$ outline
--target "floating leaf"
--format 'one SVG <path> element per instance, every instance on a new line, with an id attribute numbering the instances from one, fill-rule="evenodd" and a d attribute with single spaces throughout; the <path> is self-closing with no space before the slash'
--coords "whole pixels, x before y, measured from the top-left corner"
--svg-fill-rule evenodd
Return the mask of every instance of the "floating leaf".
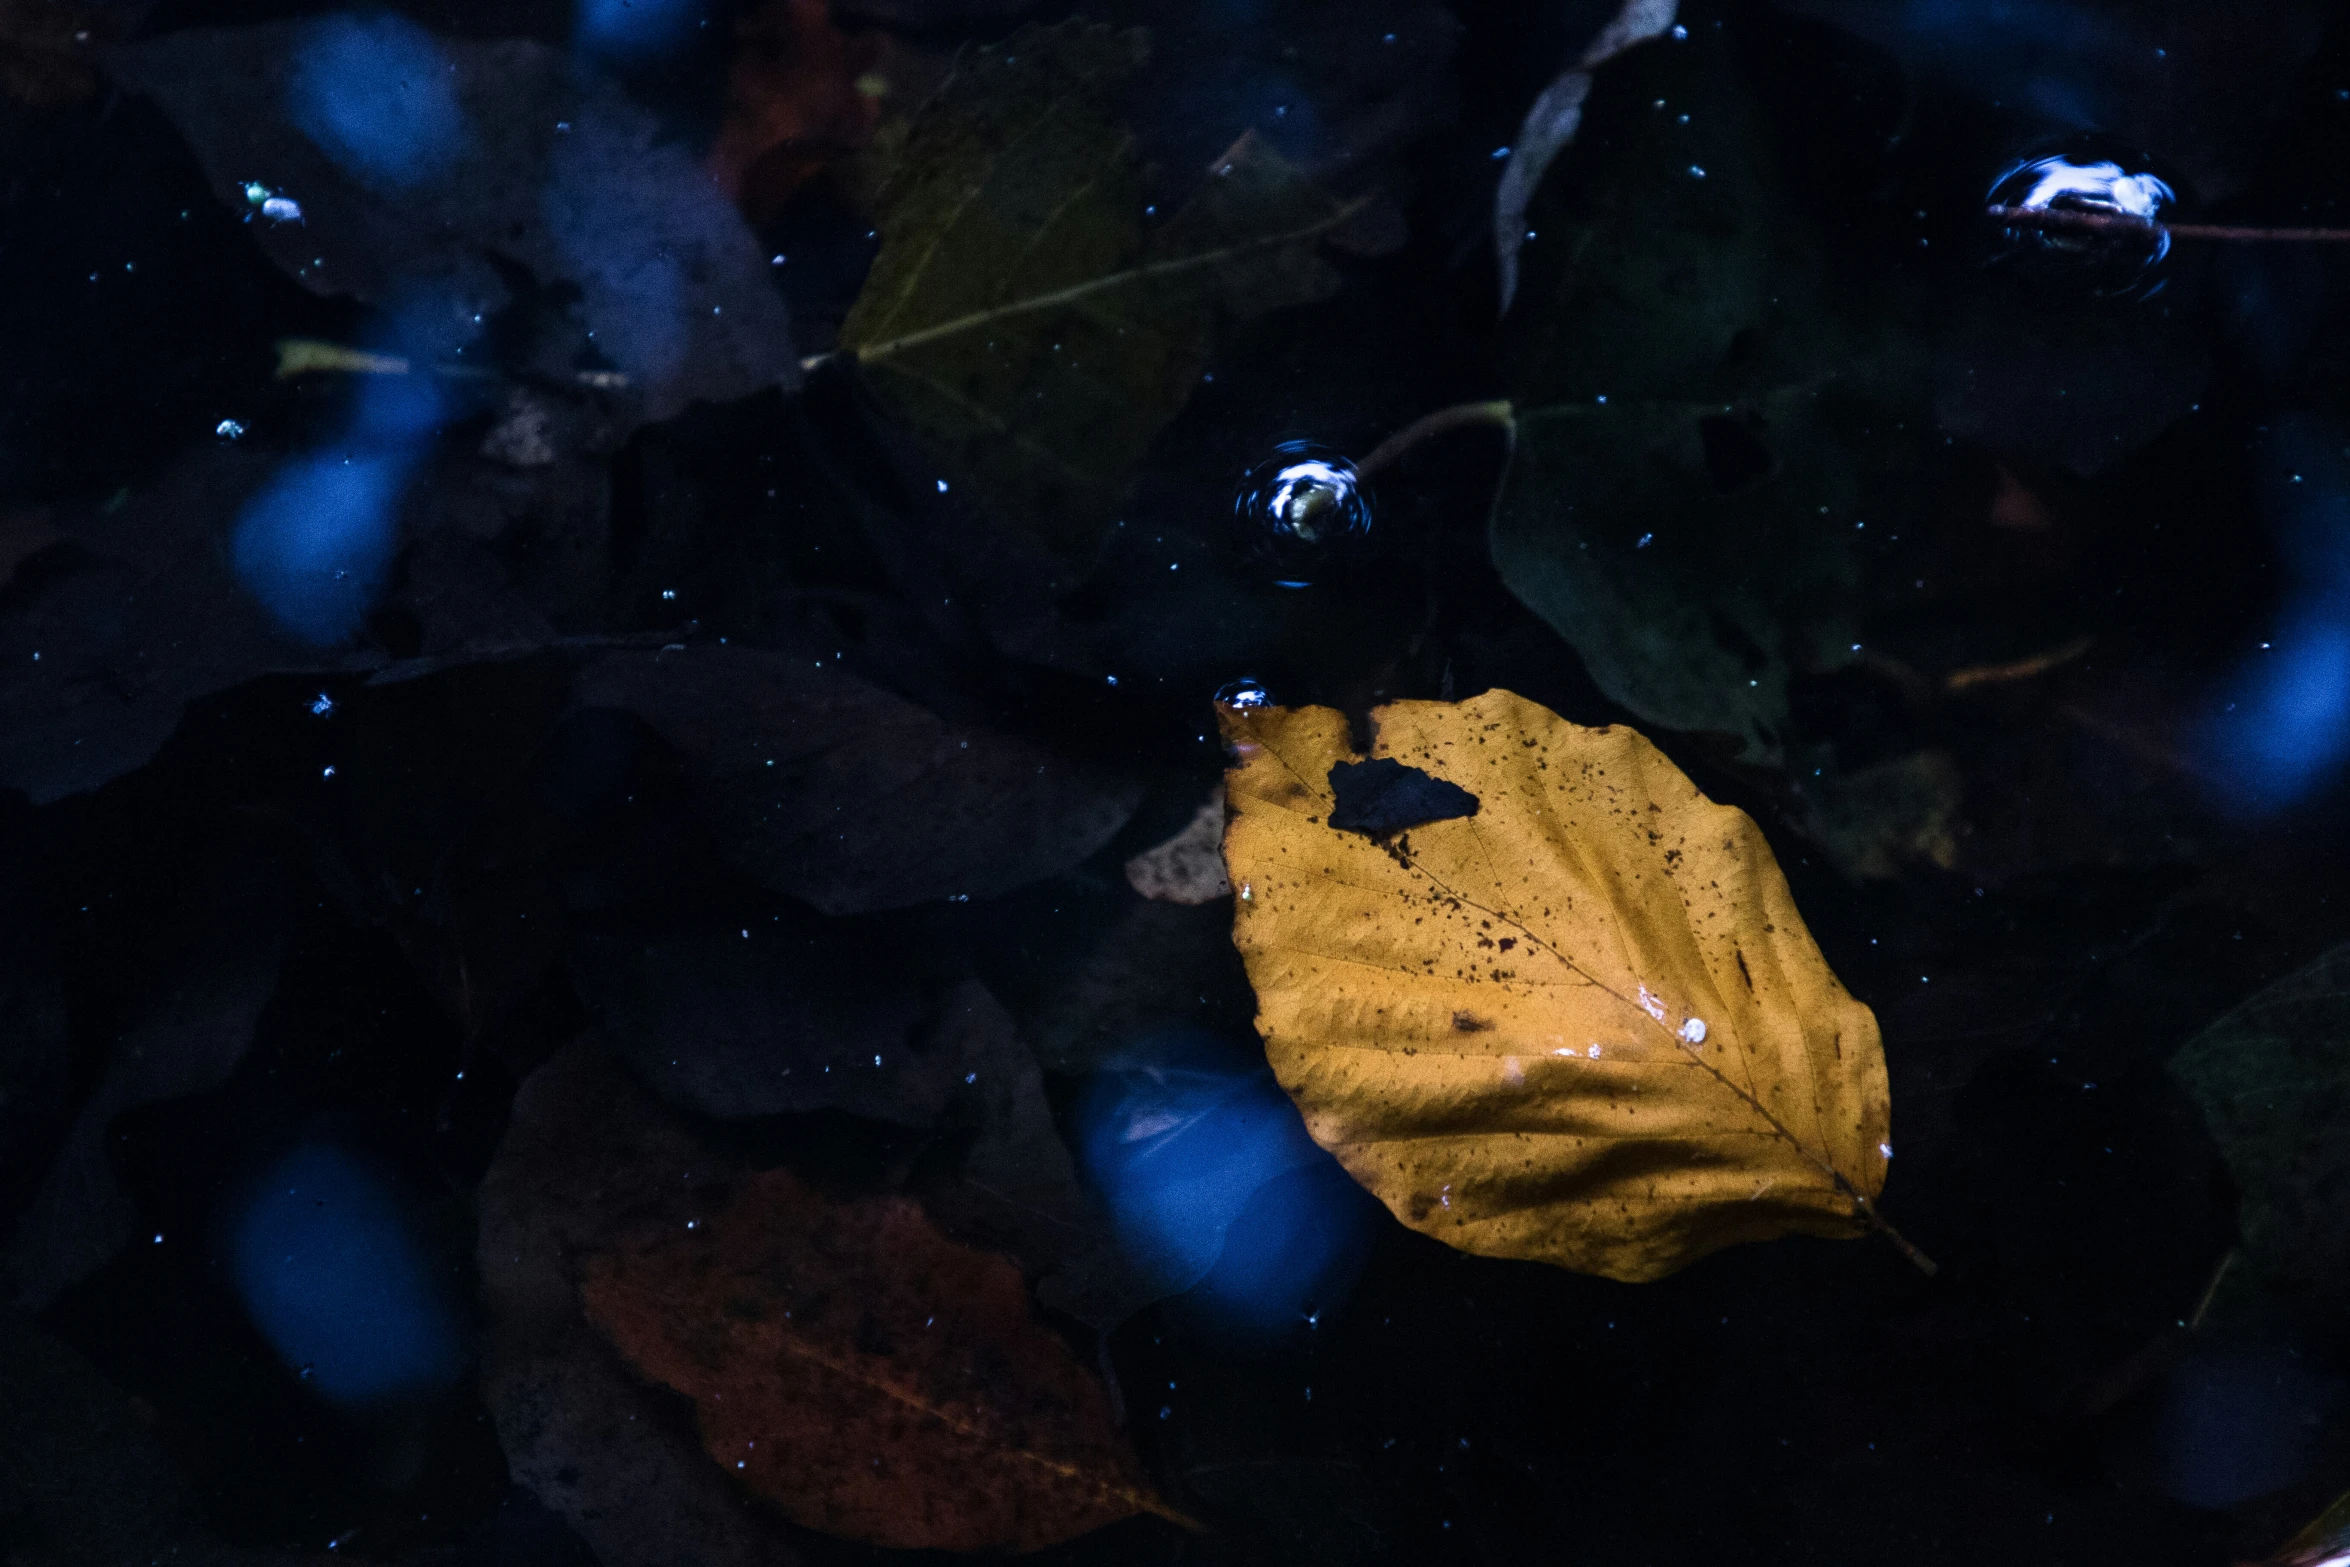
<path id="1" fill-rule="evenodd" d="M 2204 1029 L 2174 1055 L 2169 1069 L 2198 1103 L 2242 1194 L 2239 1219 L 2245 1253 L 2266 1280 L 2292 1288 L 2320 1287 L 2337 1294 L 2350 1286 L 2350 1217 L 2339 1198 L 2350 1172 L 2350 946 L 2341 946 L 2257 993 Z"/>
<path id="2" fill-rule="evenodd" d="M 1581 135 L 1534 198 L 1511 391 L 1519 410 L 1514 455 L 1491 523 L 1494 558 L 1511 590 L 1570 641 L 1607 695 L 1656 725 L 1735 736 L 1747 761 L 1784 760 L 1791 676 L 1841 667 L 1853 657 L 1865 543 L 1894 531 L 1927 425 L 1924 393 L 1876 338 L 1884 315 L 1867 301 L 1826 295 L 1823 248 L 1793 207 L 1721 32 L 1709 27 L 1683 41 L 1633 46 L 1599 72 Z"/>
<path id="3" fill-rule="evenodd" d="M 1004 525 L 1026 531 L 1071 559 L 1087 559 L 1150 442 L 1184 405 L 1218 336 L 1232 323 L 1327 294 L 1334 281 L 1314 246 L 1353 211 L 1312 187 L 1258 139 L 1246 136 L 1213 163 L 1199 192 L 1171 220 L 1146 228 L 1142 170 L 1111 97 L 1144 56 L 1141 35 L 1076 22 L 1024 30 L 1000 46 L 970 51 L 916 121 L 881 202 L 882 249 L 840 336 L 871 392 Z"/>
<path id="4" fill-rule="evenodd" d="M 589 1261 L 583 1290 L 590 1316 L 640 1369 L 695 1399 L 705 1446 L 721 1466 L 807 1528 L 896 1549 L 1037 1550 L 1141 1512 L 1175 1516 L 1153 1493 L 1116 1423 L 1106 1389 L 1031 1312 L 1019 1269 L 1006 1258 L 951 1242 L 906 1198 L 830 1202 L 781 1170 L 746 1180 L 728 1209 L 691 1229 L 672 1224 Z"/>
<path id="5" fill-rule="evenodd" d="M 1228 874 L 1239 891 L 1235 936 L 1257 993 L 1269 1060 L 1317 1139 L 1407 1223 L 1468 1252 L 1537 1259 L 1625 1280 L 1655 1279 L 1725 1245 L 1795 1232 L 1849 1238 L 1872 1226 L 1889 1154 L 1887 1077 L 1874 1016 L 1844 990 L 1811 940 L 1761 832 L 1741 811 L 1711 803 L 1647 740 L 1626 728 L 1583 729 L 1518 696 L 1498 690 L 1464 703 L 1405 702 L 1374 710 L 1374 756 L 1476 796 L 1478 811 L 1375 835 L 1332 827 L 1333 771 L 1355 762 L 1345 717 L 1332 709 L 1222 709 L 1223 726 L 1240 759 L 1229 776 Z"/>

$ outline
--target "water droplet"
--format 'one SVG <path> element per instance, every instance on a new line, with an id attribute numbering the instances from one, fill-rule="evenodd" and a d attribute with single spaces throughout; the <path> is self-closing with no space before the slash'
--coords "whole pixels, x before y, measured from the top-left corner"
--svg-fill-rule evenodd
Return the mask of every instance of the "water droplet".
<path id="1" fill-rule="evenodd" d="M 1678 1036 L 1683 1042 L 1693 1045 L 1702 1044 L 1707 1037 L 1708 1031 L 1707 1025 L 1702 1018 L 1691 1017 L 1684 1022 Z"/>
<path id="2" fill-rule="evenodd" d="M 334 709 L 336 704 L 329 693 L 320 692 L 308 706 L 308 711 L 314 716 L 327 717 Z"/>
<path id="3" fill-rule="evenodd" d="M 2171 249 L 2170 235 L 2157 225 L 2179 201 L 2173 181 L 2152 170 L 2148 156 L 2101 138 L 2074 138 L 2061 147 L 2019 160 L 1996 178 L 1987 196 L 1991 205 L 2118 220 L 2108 227 L 2041 227 L 2010 221 L 2001 229 L 1998 261 L 2031 277 L 2062 283 L 2102 296 L 2137 298 L 2149 297 L 2163 286 L 2161 268 Z"/>
<path id="4" fill-rule="evenodd" d="M 1275 572 L 1276 580 L 1286 586 L 1303 586 L 1336 564 L 1369 533 L 1372 521 L 1371 501 L 1353 464 L 1343 454 L 1311 442 L 1293 441 L 1278 446 L 1273 457 L 1248 472 L 1235 499 L 1235 515 L 1249 549 Z"/>
<path id="5" fill-rule="evenodd" d="M 1218 705 L 1242 709 L 1257 709 L 1272 706 L 1273 700 L 1268 689 L 1253 678 L 1244 677 L 1228 683 L 1216 692 L 1214 700 Z"/>
<path id="6" fill-rule="evenodd" d="M 234 440 L 246 433 L 244 424 L 234 418 L 224 418 L 216 426 L 215 433 L 217 437 L 227 440 Z"/>

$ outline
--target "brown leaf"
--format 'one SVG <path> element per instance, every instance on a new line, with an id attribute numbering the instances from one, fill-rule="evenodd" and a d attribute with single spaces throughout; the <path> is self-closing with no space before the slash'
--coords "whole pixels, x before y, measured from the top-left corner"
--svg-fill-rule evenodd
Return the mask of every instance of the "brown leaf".
<path id="1" fill-rule="evenodd" d="M 1178 1517 L 1156 1498 L 1116 1424 L 1106 1389 L 1030 1311 L 1020 1271 L 1006 1258 L 949 1241 L 910 1199 L 827 1200 L 782 1170 L 750 1178 L 724 1212 L 689 1229 L 669 1225 L 588 1260 L 582 1288 L 589 1316 L 642 1372 L 694 1398 L 705 1447 L 720 1464 L 798 1523 L 826 1533 L 898 1549 L 1037 1550 L 1141 1512 Z"/>
<path id="2" fill-rule="evenodd" d="M 728 74 L 728 115 L 709 156 L 710 173 L 754 217 L 772 213 L 798 188 L 834 158 L 860 150 L 872 141 L 886 84 L 878 72 L 884 42 L 878 37 L 854 37 L 833 26 L 827 0 L 769 0 L 737 26 L 738 51 Z"/>
<path id="3" fill-rule="evenodd" d="M 1844 990 L 1811 940 L 1760 830 L 1740 811 L 1712 803 L 1641 735 L 1624 728 L 1583 729 L 1516 695 L 1498 690 L 1464 703 L 1405 702 L 1374 710 L 1375 759 L 1426 776 L 1418 815 L 1382 821 L 1378 836 L 1331 827 L 1336 768 L 1355 759 L 1345 716 L 1329 708 L 1223 710 L 1223 726 L 1240 759 L 1229 777 L 1228 870 L 1238 892 L 1235 936 L 1257 993 L 1269 1060 L 1317 1139 L 1407 1223 L 1466 1251 L 1551 1262 L 1628 1281 L 1655 1279 L 1728 1244 L 1794 1233 L 1850 1238 L 1871 1227 L 1890 1152 L 1887 1078 L 1875 1017 Z"/>

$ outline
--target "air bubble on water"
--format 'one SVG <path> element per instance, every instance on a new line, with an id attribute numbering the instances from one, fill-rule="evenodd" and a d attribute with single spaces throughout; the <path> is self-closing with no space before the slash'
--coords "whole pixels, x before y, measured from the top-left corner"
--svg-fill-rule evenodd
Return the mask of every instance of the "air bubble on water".
<path id="1" fill-rule="evenodd" d="M 1227 683 L 1214 694 L 1216 705 L 1245 710 L 1265 708 L 1274 705 L 1270 691 L 1260 682 L 1248 676 Z"/>
<path id="2" fill-rule="evenodd" d="M 217 437 L 227 440 L 235 440 L 245 434 L 245 426 L 239 421 L 233 418 L 224 418 L 216 425 L 215 432 Z"/>
<path id="3" fill-rule="evenodd" d="M 1353 463 L 1336 451 L 1304 440 L 1278 445 L 1273 457 L 1248 472 L 1235 498 L 1235 516 L 1248 549 L 1273 570 L 1282 586 L 1303 587 L 1338 562 L 1369 533 L 1372 522 L 1371 500 Z"/>
<path id="4" fill-rule="evenodd" d="M 2151 169 L 2146 155 L 2099 139 L 2079 138 L 2058 149 L 2020 159 L 2000 174 L 1987 194 L 1990 205 L 2140 220 L 2146 226 L 2101 230 L 2032 227 L 2011 222 L 2001 229 L 2001 262 L 2051 281 L 2067 281 L 2096 295 L 2142 298 L 2159 291 L 2165 281 L 2160 272 L 2172 246 L 2169 233 L 2158 225 L 2180 199 L 2172 182 Z"/>
<path id="5" fill-rule="evenodd" d="M 1708 1027 L 1702 1018 L 1691 1017 L 1685 1021 L 1680 1030 L 1678 1036 L 1683 1042 L 1693 1045 L 1702 1044 L 1707 1037 Z"/>

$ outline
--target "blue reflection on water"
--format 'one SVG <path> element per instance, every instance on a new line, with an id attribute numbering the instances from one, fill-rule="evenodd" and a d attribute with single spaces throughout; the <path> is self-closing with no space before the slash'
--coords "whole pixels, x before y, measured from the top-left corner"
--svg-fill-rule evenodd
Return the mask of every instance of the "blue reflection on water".
<path id="1" fill-rule="evenodd" d="M 578 46 L 587 53 L 610 60 L 655 59 L 676 54 L 691 42 L 705 14 L 704 0 L 577 0 L 574 38 Z"/>
<path id="2" fill-rule="evenodd" d="M 439 397 L 428 376 L 365 376 L 353 431 L 329 449 L 292 459 L 248 502 L 236 525 L 230 554 L 239 578 L 287 631 L 314 646 L 346 642 L 358 632 L 381 590 L 398 548 L 398 503 L 442 409 Z"/>
<path id="3" fill-rule="evenodd" d="M 404 188 L 418 185 L 449 167 L 465 141 L 465 119 L 455 94 L 453 68 L 428 32 L 403 18 L 379 15 L 326 17 L 310 27 L 296 53 L 288 86 L 288 109 L 292 122 L 348 173 L 366 184 Z"/>
<path id="4" fill-rule="evenodd" d="M 2264 453 L 2264 494 L 2292 587 L 2276 629 L 2264 645 L 2245 659 L 2229 682 L 2219 711 L 2206 726 L 2205 747 L 2232 805 L 2257 812 L 2288 807 L 2334 779 L 2350 756 L 2350 465 L 2343 460 L 2344 436 L 2309 417 L 2281 422 Z"/>
<path id="5" fill-rule="evenodd" d="M 1088 1174 L 1108 1200 L 1127 1252 L 1169 1293 L 1190 1291 L 1197 1305 L 1236 1328 L 1264 1333 L 1287 1327 L 1343 1296 L 1369 1236 L 1370 1201 L 1327 1153 L 1312 1143 L 1295 1108 L 1259 1059 L 1211 1035 L 1185 1031 L 1155 1036 L 1115 1059 L 1091 1082 L 1078 1107 L 1078 1146 Z"/>
<path id="6" fill-rule="evenodd" d="M 2314 1375 L 2295 1354 L 2280 1348 L 2201 1354 L 2174 1368 L 2167 1378 L 2156 1433 L 2163 1488 L 2174 1498 L 2197 1508 L 2218 1509 L 2281 1490 L 2307 1471 L 2320 1420 L 2339 1401 L 2339 1379 Z"/>
<path id="7" fill-rule="evenodd" d="M 463 1367 L 458 1322 L 446 1288 L 435 1279 L 388 1182 L 353 1154 L 328 1144 L 307 1144 L 281 1159 L 260 1182 L 233 1224 L 233 1266 L 237 1288 L 252 1319 L 279 1355 L 323 1396 L 341 1403 L 365 1404 L 418 1396 L 453 1384 Z"/>
<path id="8" fill-rule="evenodd" d="M 686 279 L 669 241 L 688 202 L 703 202 L 696 240 L 733 222 L 714 186 L 669 196 L 667 212 L 649 202 L 646 192 L 613 178 L 612 171 L 638 160 L 622 130 L 588 122 L 557 142 L 549 183 L 542 196 L 542 214 L 572 276 L 590 297 L 598 324 L 597 348 L 638 381 L 658 387 L 683 367 L 688 347 Z"/>

